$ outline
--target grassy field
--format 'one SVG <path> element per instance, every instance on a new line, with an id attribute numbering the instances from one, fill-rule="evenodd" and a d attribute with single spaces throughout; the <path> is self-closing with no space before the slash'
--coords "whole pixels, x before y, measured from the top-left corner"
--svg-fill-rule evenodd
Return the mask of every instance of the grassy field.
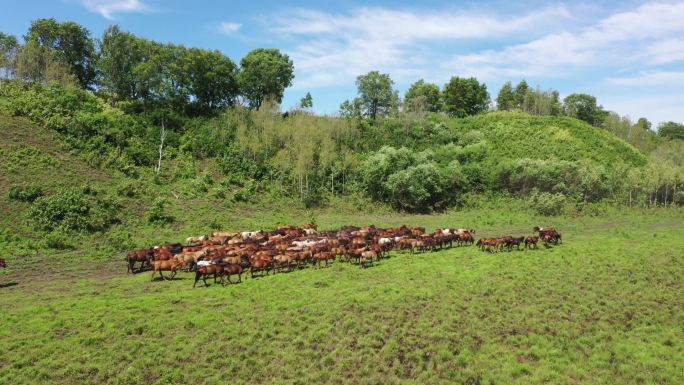
<path id="1" fill-rule="evenodd" d="M 175 282 L 150 281 L 150 273 L 127 275 L 121 255 L 88 248 L 65 252 L 36 252 L 8 257 L 9 268 L 0 272 L 0 384 L 315 384 L 683 384 L 684 380 L 684 214 L 683 210 L 609 211 L 597 217 L 539 218 L 520 210 L 483 209 L 435 215 L 366 214 L 330 209 L 303 213 L 285 207 L 280 210 L 217 209 L 211 214 L 227 228 L 266 227 L 285 222 L 303 223 L 313 216 L 323 229 L 352 224 L 447 226 L 468 226 L 478 229 L 478 235 L 528 234 L 534 224 L 555 225 L 564 232 L 564 245 L 532 251 L 489 254 L 467 247 L 417 255 L 397 253 L 368 269 L 337 262 L 327 269 L 308 269 L 256 279 L 245 278 L 242 284 L 193 289 L 190 274 L 182 273 Z M 187 232 L 169 228 L 136 234 L 136 242 L 185 237 Z"/>

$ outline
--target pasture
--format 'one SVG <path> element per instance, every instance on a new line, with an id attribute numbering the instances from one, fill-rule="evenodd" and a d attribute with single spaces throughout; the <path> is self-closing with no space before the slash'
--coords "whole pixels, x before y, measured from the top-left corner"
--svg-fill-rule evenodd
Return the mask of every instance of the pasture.
<path id="1" fill-rule="evenodd" d="M 509 213 L 484 209 L 436 215 L 368 214 L 322 210 L 314 213 L 320 229 L 354 225 L 398 226 L 404 223 L 429 228 L 464 225 L 478 230 L 477 236 L 530 235 L 532 225 L 553 225 L 563 232 L 563 245 L 540 249 L 486 254 L 472 246 L 414 255 L 396 252 L 367 269 L 337 261 L 329 268 L 299 270 L 253 279 L 245 275 L 241 284 L 192 289 L 193 274 L 180 272 L 174 281 L 150 281 L 149 273 L 128 275 L 122 254 L 103 256 L 93 248 L 50 254 L 37 253 L 6 258 L 8 267 L 0 271 L 0 383 L 15 384 L 217 384 L 298 384 L 321 383 L 344 384 L 541 384 L 614 383 L 677 384 L 684 383 L 684 292 L 681 281 L 684 274 L 684 216 L 680 209 L 609 211 L 598 217 L 540 218 L 518 211 Z M 224 224 L 272 227 L 282 221 L 303 224 L 308 217 L 254 210 L 248 219 L 224 218 Z M 187 231 L 170 238 L 173 229 L 165 229 L 165 239 L 180 241 Z M 148 240 L 156 237 L 142 231 L 138 236 Z"/>

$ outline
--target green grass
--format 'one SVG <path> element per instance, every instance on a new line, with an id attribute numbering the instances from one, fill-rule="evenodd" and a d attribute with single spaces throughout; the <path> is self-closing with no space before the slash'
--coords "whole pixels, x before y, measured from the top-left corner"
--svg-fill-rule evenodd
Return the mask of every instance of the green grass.
<path id="1" fill-rule="evenodd" d="M 684 383 L 684 291 L 681 284 L 684 273 L 683 209 L 621 210 L 596 204 L 580 216 L 539 218 L 519 199 L 474 202 L 473 208 L 432 215 L 398 214 L 358 197 L 333 198 L 327 207 L 307 210 L 296 201 L 270 196 L 243 203 L 212 197 L 212 193 L 194 194 L 193 179 L 173 179 L 174 170 L 181 162 L 165 162 L 163 183 L 157 184 L 147 173 L 134 180 L 116 171 L 92 168 L 82 155 L 65 150 L 56 134 L 21 118 L 0 117 L 0 253 L 10 266 L 0 270 L 0 384 L 255 384 L 272 383 L 295 384 L 323 383 L 344 384 L 679 384 Z M 557 247 L 492 255 L 467 247 L 420 255 L 396 254 L 366 270 L 342 262 L 325 269 L 308 269 L 256 279 L 246 279 L 239 285 L 193 289 L 189 273 L 172 282 L 150 282 L 150 273 L 126 275 L 122 249 L 179 240 L 219 228 L 247 230 L 268 229 L 284 223 L 300 224 L 312 221 L 325 229 L 348 225 L 375 224 L 379 226 L 475 227 L 479 236 L 528 234 L 534 224 L 555 225 L 563 231 L 565 243 Z M 61 188 L 87 185 L 121 199 L 120 222 L 104 233 L 66 235 L 73 250 L 46 249 L 46 234 L 34 230 L 27 215 L 29 203 L 8 200 L 8 191 L 14 185 L 38 185 L 49 195 Z M 616 154 L 626 153 L 636 165 L 640 161 L 593 128 L 565 126 L 567 131 L 554 134 L 568 143 L 567 156 L 585 156 L 569 143 L 584 140 L 597 144 L 597 161 L 612 162 Z M 165 227 L 145 223 L 145 212 L 159 195 L 169 200 L 168 212 L 176 221 Z M 504 135 L 508 125 L 491 123 L 503 115 L 489 113 L 490 118 L 471 118 L 469 129 L 480 129 L 486 137 Z M 499 149 L 505 156 L 516 157 L 530 150 L 516 145 Z M 193 174 L 215 173 L 212 161 L 199 162 Z M 512 116 L 504 117 L 526 135 L 539 135 Z M 544 147 L 550 139 L 538 141 L 544 158 L 560 146 Z M 124 184 L 133 185 L 134 196 L 117 194 Z"/>
<path id="2" fill-rule="evenodd" d="M 684 217 L 681 210 L 610 212 L 601 217 L 536 218 L 518 210 L 509 214 L 485 209 L 428 216 L 341 214 L 325 211 L 312 212 L 322 227 L 368 223 L 383 225 L 406 223 L 425 226 L 472 225 L 482 234 L 525 233 L 536 223 L 553 224 L 563 230 L 565 244 L 552 248 L 491 255 L 470 246 L 421 255 L 397 254 L 366 270 L 340 262 L 327 269 L 308 269 L 256 279 L 245 279 L 241 285 L 193 289 L 189 273 L 172 282 L 149 282 L 150 273 L 127 275 L 118 255 L 94 262 L 74 262 L 70 254 L 9 258 L 10 268 L 0 272 L 0 284 L 17 283 L 0 289 L 0 383 L 17 384 L 149 383 L 158 384 L 269 383 L 298 384 L 319 383 L 354 384 L 428 383 L 534 384 L 614 383 L 677 384 L 684 382 L 684 295 L 681 278 L 684 273 Z M 268 210 L 252 210 L 251 222 L 265 224 L 286 219 Z"/>

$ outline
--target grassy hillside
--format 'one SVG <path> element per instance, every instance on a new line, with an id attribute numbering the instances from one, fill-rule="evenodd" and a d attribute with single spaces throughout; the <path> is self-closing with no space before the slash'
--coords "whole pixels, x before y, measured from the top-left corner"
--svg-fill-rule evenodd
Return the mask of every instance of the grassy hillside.
<path id="1" fill-rule="evenodd" d="M 513 159 L 527 158 L 538 159 L 551 159 L 575 161 L 584 160 L 592 160 L 602 165 L 609 166 L 617 162 L 623 162 L 630 165 L 645 165 L 646 157 L 631 145 L 604 130 L 594 127 L 583 121 L 566 117 L 538 116 L 513 112 L 495 112 L 455 121 L 457 129 L 464 134 L 474 130 L 482 132 L 487 142 L 491 144 L 490 151 L 497 157 Z"/>

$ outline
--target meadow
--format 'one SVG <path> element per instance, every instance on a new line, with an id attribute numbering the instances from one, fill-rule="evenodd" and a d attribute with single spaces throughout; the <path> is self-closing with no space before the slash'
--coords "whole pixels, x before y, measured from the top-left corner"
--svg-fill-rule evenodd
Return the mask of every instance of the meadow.
<path id="1" fill-rule="evenodd" d="M 366 270 L 340 261 L 325 269 L 310 268 L 254 279 L 243 276 L 243 284 L 192 289 L 191 273 L 180 273 L 175 281 L 150 281 L 150 273 L 126 274 L 122 253 L 106 252 L 94 246 L 70 251 L 39 251 L 7 257 L 9 268 L 0 271 L 0 384 L 218 384 L 299 384 L 320 383 L 343 384 L 679 384 L 684 383 L 684 292 L 681 279 L 684 274 L 684 212 L 680 209 L 608 209 L 596 216 L 539 217 L 523 207 L 486 207 L 428 215 L 385 213 L 368 214 L 345 207 L 301 211 L 284 207 L 265 209 L 250 208 L 218 209 L 213 213 L 225 228 L 272 227 L 279 223 L 304 223 L 313 217 L 323 230 L 349 224 L 420 225 L 432 229 L 443 226 L 468 226 L 478 230 L 477 236 L 531 233 L 532 225 L 554 225 L 564 233 L 564 243 L 554 247 L 490 254 L 473 247 L 458 247 L 429 254 L 394 253 Z M 189 228 L 136 233 L 136 242 L 149 242 L 153 239 L 181 240 Z"/>

